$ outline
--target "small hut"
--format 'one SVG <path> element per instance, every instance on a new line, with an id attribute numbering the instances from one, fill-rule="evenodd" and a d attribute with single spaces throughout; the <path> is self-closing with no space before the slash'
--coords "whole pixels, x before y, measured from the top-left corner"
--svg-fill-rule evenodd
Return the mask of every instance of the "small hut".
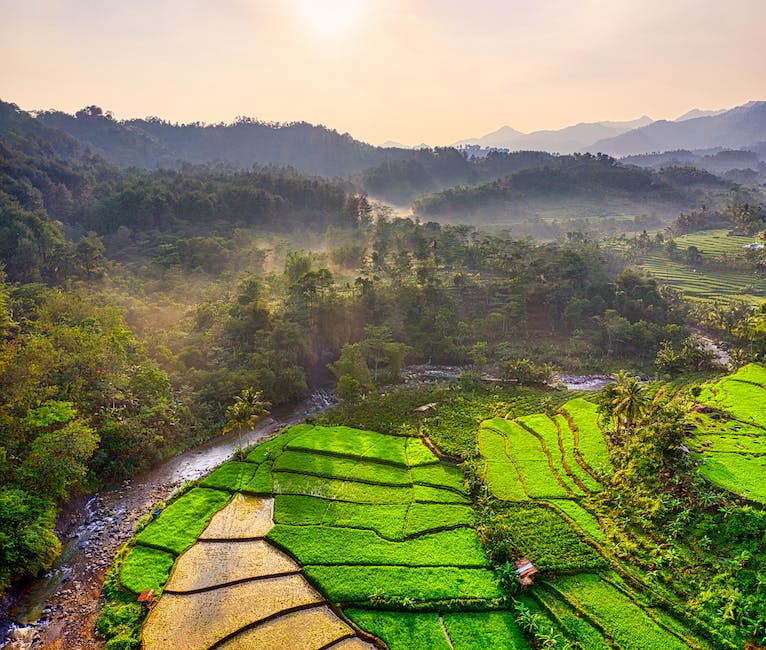
<path id="1" fill-rule="evenodd" d="M 437 404 L 435 403 L 430 403 L 418 407 L 414 409 L 414 414 L 416 415 L 418 424 L 418 434 L 422 436 L 422 421 L 425 416 L 435 411 Z"/>
<path id="2" fill-rule="evenodd" d="M 137 602 L 144 607 L 149 607 L 154 599 L 155 594 L 155 590 L 149 589 L 141 592 L 137 599 Z"/>
<path id="3" fill-rule="evenodd" d="M 539 572 L 538 570 L 529 559 L 523 557 L 516 560 L 516 573 L 519 579 L 521 586 L 525 588 L 530 586 L 533 584 L 534 578 Z"/>

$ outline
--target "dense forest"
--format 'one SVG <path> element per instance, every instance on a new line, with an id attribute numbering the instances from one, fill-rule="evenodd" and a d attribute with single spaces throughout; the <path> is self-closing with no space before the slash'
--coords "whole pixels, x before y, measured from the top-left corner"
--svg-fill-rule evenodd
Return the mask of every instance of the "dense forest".
<path id="1" fill-rule="evenodd" d="M 544 383 L 555 365 L 571 370 L 610 370 L 625 366 L 653 369 L 658 351 L 695 348 L 687 340 L 688 309 L 679 294 L 626 267 L 626 257 L 578 231 L 555 241 L 537 243 L 464 226 L 392 218 L 390 210 L 368 198 L 364 188 L 405 197 L 427 188 L 514 173 L 496 191 L 540 194 L 553 188 L 664 194 L 676 200 L 689 187 L 728 188 L 724 182 L 682 170 L 649 171 L 626 168 L 605 157 L 552 157 L 548 154 L 499 154 L 469 161 L 456 150 L 435 150 L 381 163 L 355 178 L 333 180 L 267 164 L 245 169 L 224 163 L 177 164 L 174 169 L 122 168 L 129 163 L 149 166 L 146 160 L 120 159 L 106 146 L 127 130 L 137 138 L 168 138 L 180 128 L 159 123 L 117 124 L 94 108 L 69 119 L 52 113 L 35 119 L 6 103 L 0 109 L 0 259 L 4 267 L 0 293 L 0 518 L 0 590 L 49 566 L 59 547 L 53 529 L 57 509 L 70 495 L 123 477 L 218 433 L 233 397 L 252 386 L 274 405 L 298 400 L 314 387 L 337 383 L 340 395 L 353 398 L 396 379 L 404 361 L 472 365 L 476 382 L 487 367 L 507 382 Z M 58 126 L 77 136 L 80 120 L 103 126 L 101 152 L 112 152 L 110 161 L 88 149 Z M 754 325 L 748 352 L 753 357 L 764 352 L 763 313 L 751 312 Z M 192 127 L 213 141 L 223 127 Z M 123 145 L 138 156 L 143 149 L 131 139 Z M 267 129 L 244 121 L 239 128 Z M 349 137 L 332 136 L 351 147 Z"/>

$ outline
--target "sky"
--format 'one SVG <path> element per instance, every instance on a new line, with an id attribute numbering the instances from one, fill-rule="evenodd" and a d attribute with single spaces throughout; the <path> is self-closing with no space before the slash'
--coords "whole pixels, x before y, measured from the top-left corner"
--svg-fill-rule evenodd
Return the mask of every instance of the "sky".
<path id="1" fill-rule="evenodd" d="M 120 118 L 156 116 L 175 122 L 229 122 L 241 115 L 274 122 L 305 121 L 324 125 L 374 144 L 392 140 L 407 144 L 440 145 L 485 134 L 507 124 L 522 132 L 559 128 L 580 122 L 634 119 L 645 114 L 655 119 L 673 119 L 693 108 L 720 109 L 766 98 L 766 0 L 417 0 L 14 0 L 0 0 L 0 98 L 28 110 L 53 108 L 71 113 L 93 103 Z"/>

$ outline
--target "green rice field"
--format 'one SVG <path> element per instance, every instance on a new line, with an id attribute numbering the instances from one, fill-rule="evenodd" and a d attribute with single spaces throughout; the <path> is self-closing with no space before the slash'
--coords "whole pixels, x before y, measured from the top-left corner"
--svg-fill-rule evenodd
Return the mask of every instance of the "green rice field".
<path id="1" fill-rule="evenodd" d="M 699 466 L 699 473 L 713 484 L 758 503 L 766 504 L 766 368 L 758 364 L 748 364 L 735 373 L 705 387 L 699 397 L 701 403 L 712 408 L 714 413 L 691 412 L 688 420 L 697 427 L 689 446 Z"/>
<path id="2" fill-rule="evenodd" d="M 692 268 L 681 260 L 672 260 L 662 251 L 648 253 L 641 261 L 639 266 L 653 275 L 661 282 L 677 288 L 690 298 L 726 302 L 733 300 L 743 300 L 750 303 L 759 304 L 766 300 L 766 279 L 757 277 L 754 272 L 735 270 L 705 268 L 704 262 L 700 268 Z M 724 256 L 734 261 L 745 260 L 744 245 L 753 242 L 753 237 L 733 236 L 729 237 L 726 230 L 711 230 L 679 236 L 675 240 L 681 253 L 691 246 L 695 246 L 702 252 L 703 260 Z"/>

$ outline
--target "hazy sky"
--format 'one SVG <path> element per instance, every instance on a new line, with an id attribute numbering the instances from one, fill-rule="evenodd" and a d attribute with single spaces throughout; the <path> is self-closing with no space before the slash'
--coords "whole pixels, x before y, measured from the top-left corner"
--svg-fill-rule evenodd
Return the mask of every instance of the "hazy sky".
<path id="1" fill-rule="evenodd" d="M 376 144 L 389 139 L 408 143 L 445 144 L 466 137 L 479 136 L 506 124 L 524 132 L 588 121 L 632 119 L 646 113 L 655 119 L 676 117 L 692 108 L 723 108 L 766 97 L 766 0 L 376 0 L 0 0 L 0 98 L 28 109 L 56 108 L 70 112 L 94 103 L 122 118 L 154 115 L 174 121 L 230 121 L 240 114 L 270 121 L 303 120 L 320 123 Z"/>

